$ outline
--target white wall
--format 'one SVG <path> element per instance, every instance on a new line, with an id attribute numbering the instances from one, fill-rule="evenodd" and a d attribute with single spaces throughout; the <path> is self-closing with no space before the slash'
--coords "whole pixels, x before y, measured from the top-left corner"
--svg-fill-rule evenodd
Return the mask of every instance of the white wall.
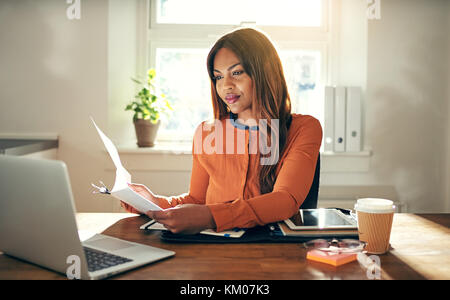
<path id="1" fill-rule="evenodd" d="M 138 38 L 142 31 L 146 29 L 146 23 L 142 24 L 139 16 L 146 0 L 109 0 L 108 31 L 108 91 L 109 95 L 108 100 L 108 128 L 105 128 L 105 133 L 109 136 L 118 148 L 125 141 L 135 140 L 135 135 L 134 126 L 132 120 L 133 113 L 130 111 L 124 111 L 125 107 L 134 97 L 137 91 L 136 86 L 131 79 L 139 73 L 142 55 L 138 55 L 140 40 Z M 104 171 L 106 171 L 105 177 L 107 186 L 112 187 L 114 182 L 115 174 L 115 167 L 113 166 L 109 157 L 104 150 L 103 144 L 101 145 L 104 158 L 107 160 Z M 130 161 L 127 157 L 121 154 L 121 160 L 131 173 L 133 182 L 148 182 L 148 180 L 140 181 L 138 173 L 128 168 Z M 118 211 L 121 209 L 118 201 L 112 200 L 112 211 Z M 143 158 L 134 158 L 133 159 L 139 161 Z"/>
<path id="2" fill-rule="evenodd" d="M 348 196 L 361 196 L 363 186 L 374 196 L 386 195 L 386 190 L 392 191 L 387 196 L 406 204 L 402 209 L 413 212 L 424 211 L 442 211 L 446 209 L 446 191 L 448 185 L 445 164 L 447 152 L 445 138 L 448 134 L 447 124 L 448 116 L 446 89 L 448 78 L 446 67 L 449 56 L 446 46 L 449 41 L 447 19 L 450 14 L 448 1 L 435 0 L 429 1 L 381 0 L 381 20 L 366 20 L 367 1 L 351 0 L 342 0 L 340 8 L 339 50 L 337 56 L 339 68 L 336 72 L 334 84 L 341 85 L 360 85 L 363 90 L 363 116 L 364 148 L 372 150 L 372 156 L 368 158 L 370 166 L 368 172 L 339 172 L 321 173 L 322 196 L 330 197 L 334 192 L 341 194 L 341 186 L 348 187 Z"/>
<path id="3" fill-rule="evenodd" d="M 408 210 L 412 212 L 430 212 L 446 210 L 445 200 L 448 183 L 447 177 L 446 156 L 449 150 L 444 141 L 448 133 L 448 119 L 449 115 L 447 89 L 448 76 L 447 69 L 449 57 L 447 47 L 449 38 L 447 20 L 450 13 L 447 1 L 443 0 L 424 1 L 420 0 L 391 0 L 381 2 L 381 20 L 369 21 L 368 32 L 368 64 L 366 104 L 366 130 L 367 144 L 371 146 L 374 152 L 371 176 L 373 181 L 394 184 L 403 202 L 408 203 Z"/>
<path id="4" fill-rule="evenodd" d="M 92 115 L 100 126 L 106 127 L 108 102 L 107 95 L 108 80 L 107 61 L 108 0 L 82 1 L 81 10 L 81 19 L 71 21 L 66 18 L 66 10 L 69 5 L 65 1 L 51 0 L 30 1 L 1 0 L 0 8 L 0 133 L 30 133 L 34 134 L 55 133 L 59 135 L 59 158 L 67 163 L 78 210 L 103 210 L 111 207 L 111 202 L 92 197 L 90 183 L 104 178 L 104 157 L 98 142 L 98 137 L 90 123 L 89 116 Z"/>
<path id="5" fill-rule="evenodd" d="M 339 21 L 339 45 L 336 55 L 338 68 L 330 84 L 362 86 L 364 115 L 363 116 L 364 148 L 372 150 L 372 156 L 367 158 L 370 166 L 367 172 L 321 172 L 321 199 L 332 199 L 334 194 L 339 199 L 373 195 L 393 198 L 407 205 L 401 208 L 413 212 L 425 212 L 450 211 L 449 171 L 450 167 L 450 142 L 445 138 L 449 136 L 449 73 L 450 48 L 446 48 L 450 41 L 448 19 L 450 15 L 450 3 L 445 0 L 433 0 L 429 1 L 417 0 L 381 0 L 381 20 L 366 20 L 367 2 L 357 0 L 342 0 L 338 6 L 340 12 Z M 324 160 L 322 170 L 327 166 Z"/>
<path id="6" fill-rule="evenodd" d="M 337 20 L 336 24 L 332 24 L 337 26 L 336 35 L 337 43 L 336 41 L 337 50 L 333 54 L 332 61 L 336 61 L 337 69 L 331 71 L 331 81 L 328 85 L 357 86 L 361 87 L 362 95 L 366 95 L 367 75 L 367 46 L 368 42 L 367 29 L 368 24 L 365 12 L 366 10 L 366 2 L 356 0 L 340 0 L 334 2 L 339 12 L 336 16 Z M 363 98 L 363 110 L 365 103 Z M 364 131 L 364 120 L 362 124 Z"/>
<path id="7" fill-rule="evenodd" d="M 336 80 L 330 84 L 337 84 L 346 86 L 351 85 L 361 86 L 365 90 L 367 78 L 367 27 L 368 25 L 365 13 L 366 5 L 366 1 L 344 0 L 340 1 L 339 14 L 339 22 L 340 24 L 338 32 L 338 50 L 336 59 L 338 62 L 338 70 L 336 70 Z"/>
<path id="8" fill-rule="evenodd" d="M 108 128 L 109 136 L 113 141 L 118 142 L 128 140 L 135 135 L 132 120 L 132 111 L 125 112 L 124 109 L 127 103 L 134 97 L 136 89 L 134 84 L 131 79 L 136 77 L 138 40 L 137 38 L 138 28 L 137 29 L 138 22 L 137 18 L 138 8 L 138 4 L 136 0 L 109 0 L 108 39 L 108 86 L 109 94 L 108 117 Z"/>

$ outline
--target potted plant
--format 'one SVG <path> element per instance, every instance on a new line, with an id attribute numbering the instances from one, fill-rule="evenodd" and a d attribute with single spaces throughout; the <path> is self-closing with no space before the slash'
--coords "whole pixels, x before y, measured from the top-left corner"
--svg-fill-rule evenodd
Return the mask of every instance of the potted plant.
<path id="1" fill-rule="evenodd" d="M 160 124 L 160 114 L 163 113 L 167 114 L 168 112 L 173 110 L 169 102 L 163 93 L 158 93 L 155 84 L 154 84 L 156 73 L 155 69 L 150 69 L 147 73 L 147 79 L 145 83 L 139 80 L 132 78 L 132 80 L 140 86 L 140 90 L 132 102 L 127 105 L 125 109 L 126 111 L 130 110 L 134 111 L 133 120 L 137 138 L 137 143 L 139 147 L 153 147 Z"/>

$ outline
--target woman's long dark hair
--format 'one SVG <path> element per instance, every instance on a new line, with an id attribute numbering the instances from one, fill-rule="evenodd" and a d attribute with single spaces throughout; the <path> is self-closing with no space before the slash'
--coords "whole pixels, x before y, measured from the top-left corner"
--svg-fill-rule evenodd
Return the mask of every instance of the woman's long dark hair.
<path id="1" fill-rule="evenodd" d="M 207 60 L 207 67 L 211 82 L 211 89 L 214 117 L 217 121 L 228 116 L 227 106 L 220 98 L 217 92 L 215 78 L 213 73 L 214 67 L 214 59 L 218 51 L 223 48 L 231 50 L 239 59 L 242 66 L 253 82 L 252 109 L 252 114 L 258 119 L 267 120 L 268 129 L 266 136 L 268 146 L 272 142 L 278 141 L 279 145 L 277 158 L 281 158 L 286 141 L 287 135 L 291 120 L 291 103 L 282 67 L 281 61 L 273 45 L 266 35 L 257 30 L 249 28 L 245 28 L 235 30 L 225 35 L 218 40 L 210 51 Z M 259 174 L 259 181 L 261 194 L 272 192 L 276 177 L 277 162 L 272 164 L 260 165 Z M 274 127 L 271 120 L 278 119 L 279 123 L 278 129 Z M 275 141 L 271 141 L 272 133 L 276 137 Z"/>

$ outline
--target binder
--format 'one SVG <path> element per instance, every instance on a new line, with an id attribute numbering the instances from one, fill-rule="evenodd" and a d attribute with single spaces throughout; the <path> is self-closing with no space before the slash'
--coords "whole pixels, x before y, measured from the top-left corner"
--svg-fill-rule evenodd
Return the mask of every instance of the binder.
<path id="1" fill-rule="evenodd" d="M 335 132 L 334 139 L 334 152 L 346 152 L 346 146 L 345 148 L 346 142 L 346 87 L 335 87 L 335 111 L 334 134 Z"/>
<path id="2" fill-rule="evenodd" d="M 346 120 L 346 152 L 357 152 L 361 151 L 361 87 L 347 87 Z"/>
<path id="3" fill-rule="evenodd" d="M 335 112 L 334 103 L 335 103 L 334 98 L 334 87 L 328 86 L 325 87 L 324 114 L 324 151 L 334 151 L 334 116 Z"/>

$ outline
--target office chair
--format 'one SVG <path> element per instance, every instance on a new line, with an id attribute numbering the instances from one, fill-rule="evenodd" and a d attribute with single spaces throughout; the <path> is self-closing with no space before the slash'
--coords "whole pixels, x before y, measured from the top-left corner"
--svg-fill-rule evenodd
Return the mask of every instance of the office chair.
<path id="1" fill-rule="evenodd" d="M 315 172 L 312 185 L 308 194 L 304 201 L 300 207 L 300 209 L 313 209 L 317 208 L 318 196 L 319 187 L 320 171 L 320 152 L 319 154 L 317 160 Z"/>

